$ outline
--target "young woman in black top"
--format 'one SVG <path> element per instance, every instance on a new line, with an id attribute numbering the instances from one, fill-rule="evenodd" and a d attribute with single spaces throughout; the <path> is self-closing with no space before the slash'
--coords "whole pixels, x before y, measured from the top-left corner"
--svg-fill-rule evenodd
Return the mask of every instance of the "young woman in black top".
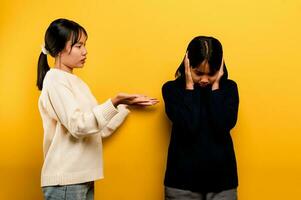
<path id="1" fill-rule="evenodd" d="M 168 117 L 172 123 L 172 128 L 165 177 L 165 200 L 218 200 L 222 199 L 229 200 L 237 200 L 237 193 L 238 179 L 235 155 L 230 130 L 236 125 L 239 100 L 237 85 L 233 80 L 228 79 L 228 75 L 225 63 L 223 57 L 223 51 L 221 43 L 216 39 L 212 37 L 198 36 L 192 40 L 189 44 L 184 58 L 176 73 L 176 80 L 169 81 L 163 85 L 162 92 L 165 103 L 165 110 Z"/>

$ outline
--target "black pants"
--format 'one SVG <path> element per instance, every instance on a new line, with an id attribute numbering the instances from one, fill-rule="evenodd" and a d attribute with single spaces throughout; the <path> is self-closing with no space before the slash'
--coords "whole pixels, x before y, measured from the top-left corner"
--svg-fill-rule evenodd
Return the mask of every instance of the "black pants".
<path id="1" fill-rule="evenodd" d="M 175 188 L 167 187 L 165 187 L 165 200 L 237 200 L 237 191 L 236 187 L 235 189 L 226 190 L 216 193 L 202 193 L 192 192 L 188 190 L 183 190 Z"/>

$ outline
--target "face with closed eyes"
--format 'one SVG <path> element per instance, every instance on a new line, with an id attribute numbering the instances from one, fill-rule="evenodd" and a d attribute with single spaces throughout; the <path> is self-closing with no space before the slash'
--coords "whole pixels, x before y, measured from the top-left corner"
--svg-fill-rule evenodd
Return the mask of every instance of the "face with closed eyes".
<path id="1" fill-rule="evenodd" d="M 217 76 L 218 73 L 216 71 L 215 73 L 210 71 L 210 67 L 208 61 L 206 60 L 204 60 L 201 64 L 194 68 L 191 68 L 191 74 L 194 84 L 196 84 L 202 87 L 205 87 L 212 84 L 216 80 Z"/>

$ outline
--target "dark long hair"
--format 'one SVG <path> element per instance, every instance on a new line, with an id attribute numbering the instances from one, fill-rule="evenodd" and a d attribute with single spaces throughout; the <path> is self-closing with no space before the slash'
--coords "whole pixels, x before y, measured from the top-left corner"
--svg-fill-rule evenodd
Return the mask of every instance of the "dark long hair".
<path id="1" fill-rule="evenodd" d="M 209 64 L 210 74 L 215 74 L 220 68 L 223 56 L 223 49 L 221 43 L 216 38 L 204 36 L 197 36 L 190 42 L 187 48 L 186 53 L 188 50 L 188 56 L 190 63 L 191 67 L 194 68 L 198 67 L 204 60 L 208 61 Z M 185 73 L 184 58 L 183 60 L 175 73 L 175 77 L 179 79 L 185 79 Z M 228 75 L 228 74 L 225 63 L 224 61 L 224 74 L 222 78 L 223 79 L 227 79 Z"/>
<path id="2" fill-rule="evenodd" d="M 75 22 L 70 20 L 60 18 L 62 19 L 57 19 L 52 22 L 47 29 L 45 34 L 44 41 L 45 45 L 44 47 L 47 52 L 45 55 L 46 52 L 41 52 L 38 60 L 37 77 L 37 86 L 40 91 L 43 87 L 43 81 L 45 76 L 47 72 L 50 68 L 48 64 L 47 58 L 47 54 L 50 54 L 53 58 L 54 57 L 58 56 L 61 51 L 65 48 L 67 42 L 71 39 L 71 48 L 81 39 L 81 34 L 85 34 L 88 38 L 86 30 L 82 26 Z"/>

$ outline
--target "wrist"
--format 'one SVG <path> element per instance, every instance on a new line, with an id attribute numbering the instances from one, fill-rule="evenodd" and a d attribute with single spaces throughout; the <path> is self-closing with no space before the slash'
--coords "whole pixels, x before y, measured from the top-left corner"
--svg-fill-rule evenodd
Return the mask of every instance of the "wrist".
<path id="1" fill-rule="evenodd" d="M 194 90 L 194 85 L 192 84 L 186 84 L 186 89 L 189 90 Z"/>
<path id="2" fill-rule="evenodd" d="M 212 85 L 212 90 L 216 90 L 219 89 L 219 82 L 214 82 Z"/>
<path id="3" fill-rule="evenodd" d="M 120 104 L 120 100 L 118 96 L 115 97 L 111 99 L 113 105 L 116 107 Z"/>

